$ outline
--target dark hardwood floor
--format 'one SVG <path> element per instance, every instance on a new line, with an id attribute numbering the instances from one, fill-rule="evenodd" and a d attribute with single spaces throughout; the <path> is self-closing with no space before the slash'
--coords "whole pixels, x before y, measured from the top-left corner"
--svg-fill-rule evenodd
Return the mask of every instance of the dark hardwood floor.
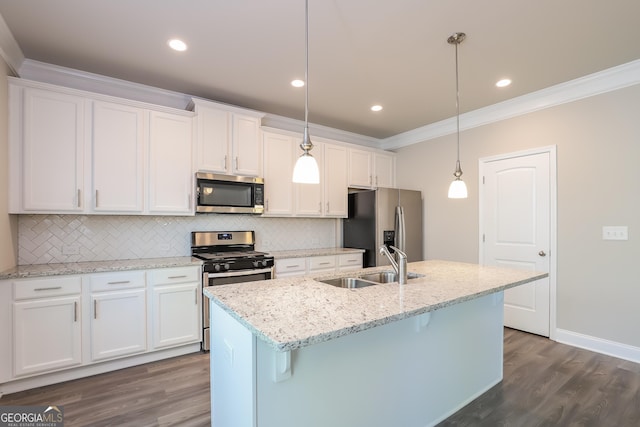
<path id="1" fill-rule="evenodd" d="M 640 365 L 557 343 L 541 337 L 505 328 L 504 380 L 444 422 L 438 427 L 465 426 L 516 426 L 520 427 L 547 426 L 634 427 L 640 426 Z M 198 353 L 65 383 L 7 395 L 0 399 L 0 406 L 19 405 L 64 405 L 65 426 L 210 426 L 209 355 Z"/>

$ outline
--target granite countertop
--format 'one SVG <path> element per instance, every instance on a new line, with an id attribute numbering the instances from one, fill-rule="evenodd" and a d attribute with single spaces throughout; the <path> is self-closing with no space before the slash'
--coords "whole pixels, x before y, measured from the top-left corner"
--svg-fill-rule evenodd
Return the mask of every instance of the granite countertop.
<path id="1" fill-rule="evenodd" d="M 425 275 L 421 278 L 410 279 L 406 285 L 401 286 L 397 283 L 380 284 L 357 289 L 338 288 L 315 280 L 336 277 L 354 277 L 377 271 L 389 270 L 390 266 L 376 267 L 356 271 L 312 277 L 295 277 L 204 288 L 204 292 L 213 301 L 238 320 L 254 334 L 278 351 L 292 350 L 339 337 L 483 296 L 546 277 L 547 273 L 489 267 L 472 264 L 432 260 L 408 263 L 408 272 Z"/>
<path id="2" fill-rule="evenodd" d="M 88 262 L 22 265 L 0 272 L 0 280 L 23 278 L 43 277 L 50 276 L 107 272 L 158 268 L 177 267 L 193 265 L 200 265 L 202 261 L 189 257 L 146 258 L 141 259 L 98 261 Z"/>
<path id="3" fill-rule="evenodd" d="M 336 255 L 355 253 L 364 253 L 364 249 L 351 248 L 334 247 L 330 248 L 306 249 L 279 251 L 267 251 L 270 255 L 274 256 L 274 259 L 299 258 L 306 257 Z"/>

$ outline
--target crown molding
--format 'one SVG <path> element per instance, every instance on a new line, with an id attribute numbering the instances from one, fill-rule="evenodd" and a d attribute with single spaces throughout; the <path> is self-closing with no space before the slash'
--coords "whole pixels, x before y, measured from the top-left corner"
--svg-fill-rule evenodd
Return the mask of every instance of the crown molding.
<path id="1" fill-rule="evenodd" d="M 21 49 L 12 34 L 2 16 L 0 14 L 0 55 L 15 75 L 18 75 L 18 71 L 25 59 Z"/>
<path id="2" fill-rule="evenodd" d="M 187 109 L 193 96 L 181 93 L 97 74 L 32 60 L 26 58 L 18 71 L 21 78 L 107 95 L 115 97 L 128 99 L 179 109 Z"/>
<path id="3" fill-rule="evenodd" d="M 469 112 L 460 115 L 460 131 L 466 130 L 544 109 L 627 87 L 640 83 L 640 60 L 637 60 L 534 92 Z M 430 140 L 456 132 L 456 122 L 454 117 L 380 140 L 379 147 L 384 149 L 391 150 Z"/>
<path id="4" fill-rule="evenodd" d="M 519 116 L 544 109 L 627 87 L 640 83 L 640 59 L 599 72 L 466 113 L 460 115 L 460 130 L 462 131 Z M 7 39 L 3 26 L 4 22 L 0 18 L 0 54 L 12 69 L 18 65 L 18 75 L 24 78 L 97 93 L 180 109 L 189 109 L 193 96 L 127 81 L 23 58 L 20 49 L 10 55 L 11 65 L 5 56 L 10 50 L 4 46 Z M 310 132 L 315 136 L 347 143 L 390 151 L 455 133 L 457 120 L 453 117 L 383 139 L 379 139 L 320 125 L 309 123 Z M 297 132 L 304 128 L 303 121 L 282 116 L 265 113 L 262 119 L 262 126 Z M 9 32 L 9 38 L 17 45 Z"/>
<path id="5" fill-rule="evenodd" d="M 332 140 L 374 148 L 380 148 L 380 139 L 375 138 L 346 131 L 325 126 L 309 123 L 309 129 L 311 134 L 311 138 L 316 137 L 320 137 Z M 266 114 L 262 119 L 262 126 L 266 127 L 279 129 L 294 132 L 301 134 L 304 127 L 304 121 L 272 114 Z"/>

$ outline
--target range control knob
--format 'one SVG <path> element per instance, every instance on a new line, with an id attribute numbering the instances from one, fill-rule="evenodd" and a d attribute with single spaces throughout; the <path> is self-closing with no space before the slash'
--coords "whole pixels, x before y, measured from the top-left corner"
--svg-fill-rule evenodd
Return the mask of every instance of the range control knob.
<path id="1" fill-rule="evenodd" d="M 259 268 L 260 262 L 258 261 L 253 261 L 252 263 L 253 267 L 257 268 L 258 266 Z"/>
<path id="2" fill-rule="evenodd" d="M 265 267 L 269 264 L 268 263 L 266 259 L 264 261 L 263 259 L 261 263 L 263 267 Z"/>
<path id="3" fill-rule="evenodd" d="M 222 269 L 221 268 L 220 264 L 215 264 L 213 267 L 213 269 L 217 272 L 218 272 Z"/>
<path id="4" fill-rule="evenodd" d="M 230 266 L 229 263 L 227 263 L 223 264 L 224 271 L 225 270 L 229 270 Z"/>

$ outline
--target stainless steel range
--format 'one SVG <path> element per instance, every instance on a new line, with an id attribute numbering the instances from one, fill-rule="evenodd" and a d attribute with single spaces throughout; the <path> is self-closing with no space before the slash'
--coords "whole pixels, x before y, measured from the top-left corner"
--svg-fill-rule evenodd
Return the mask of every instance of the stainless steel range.
<path id="1" fill-rule="evenodd" d="M 203 261 L 203 288 L 213 286 L 271 279 L 273 275 L 274 257 L 266 253 L 255 251 L 255 231 L 210 231 L 208 232 L 191 232 L 191 239 L 192 256 Z M 203 341 L 202 350 L 209 351 L 209 299 L 203 294 Z"/>

